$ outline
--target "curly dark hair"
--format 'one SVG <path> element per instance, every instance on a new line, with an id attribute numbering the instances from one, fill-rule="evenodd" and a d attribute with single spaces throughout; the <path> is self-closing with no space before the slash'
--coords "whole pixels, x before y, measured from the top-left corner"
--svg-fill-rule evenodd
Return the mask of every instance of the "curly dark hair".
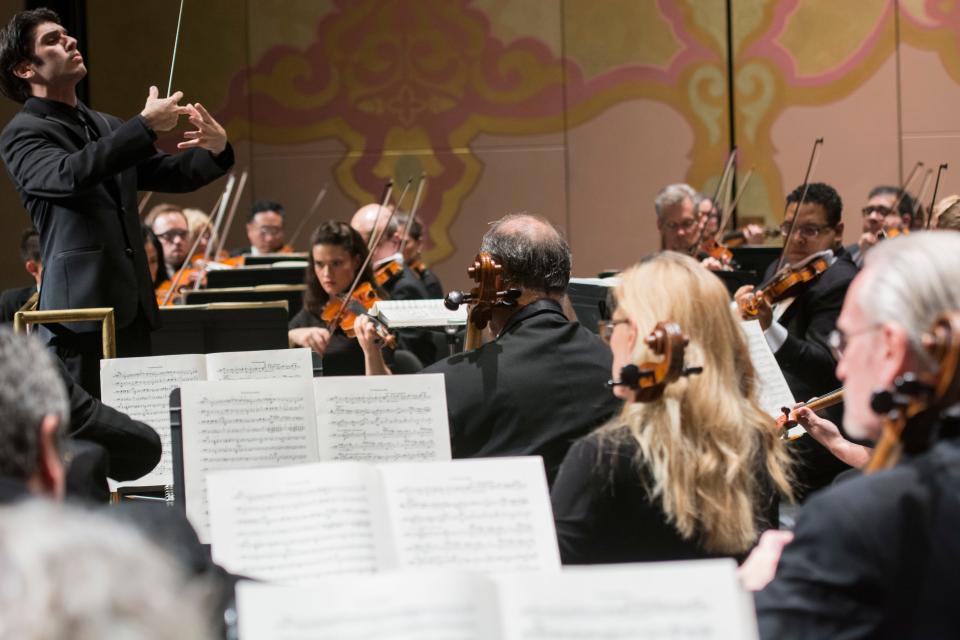
<path id="1" fill-rule="evenodd" d="M 310 240 L 309 267 L 305 277 L 306 290 L 304 296 L 304 308 L 319 319 L 323 310 L 330 298 L 319 282 L 314 266 L 313 247 L 320 245 L 331 245 L 344 248 L 351 257 L 359 257 L 362 263 L 366 258 L 368 253 L 366 245 L 359 233 L 346 223 L 337 221 L 327 221 L 320 224 L 313 232 Z M 380 297 L 386 297 L 376 286 L 373 274 L 372 267 L 368 264 L 364 271 L 361 282 L 368 282 L 372 284 Z"/>
<path id="2" fill-rule="evenodd" d="M 17 76 L 14 69 L 25 60 L 39 65 L 42 61 L 35 55 L 33 37 L 36 26 L 45 22 L 62 23 L 57 13 L 49 9 L 41 8 L 17 13 L 0 32 L 0 91 L 7 97 L 19 103 L 25 102 L 32 94 L 29 83 L 24 79 Z"/>
<path id="3" fill-rule="evenodd" d="M 837 191 L 830 184 L 818 183 L 809 183 L 807 192 L 804 198 L 804 202 L 822 205 L 826 213 L 826 221 L 828 225 L 835 226 L 841 222 L 842 216 L 842 201 Z M 803 194 L 804 188 L 801 184 L 789 194 L 786 199 L 789 204 L 797 203 Z"/>

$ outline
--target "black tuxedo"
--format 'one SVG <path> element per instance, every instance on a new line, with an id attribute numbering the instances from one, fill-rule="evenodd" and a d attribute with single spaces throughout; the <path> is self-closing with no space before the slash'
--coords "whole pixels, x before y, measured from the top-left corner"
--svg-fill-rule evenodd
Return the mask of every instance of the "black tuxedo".
<path id="1" fill-rule="evenodd" d="M 426 368 L 423 373 L 444 373 L 451 432 L 453 458 L 535 455 L 543 456 L 549 483 L 553 479 L 571 443 L 608 419 L 621 405 L 605 386 L 611 371 L 611 352 L 596 335 L 564 316 L 559 303 L 549 299 L 542 299 L 524 307 L 512 316 L 497 339 L 474 350 L 449 357 Z"/>
<path id="2" fill-rule="evenodd" d="M 956 605 L 956 595 L 960 589 L 960 537 L 960 442 L 944 440 L 924 454 L 903 460 L 893 469 L 839 483 L 815 495 L 804 505 L 797 522 L 794 541 L 784 549 L 774 580 L 755 597 L 762 638 L 955 638 L 960 627 L 960 609 Z"/>
<path id="3" fill-rule="evenodd" d="M 832 265 L 817 279 L 802 289 L 777 321 L 787 329 L 788 338 L 774 354 L 795 399 L 804 402 L 815 396 L 820 396 L 841 386 L 835 374 L 836 364 L 828 345 L 828 336 L 835 327 L 848 288 L 858 270 L 845 251 L 841 249 Z M 837 474 L 849 468 L 807 434 L 790 444 L 791 450 L 798 463 L 795 470 L 797 495 L 800 499 L 810 490 L 816 490 L 830 483 Z M 822 414 L 838 424 L 842 421 L 842 409 L 837 407 Z M 763 281 L 771 276 L 775 265 L 771 265 Z"/>
<path id="4" fill-rule="evenodd" d="M 200 148 L 173 155 L 160 152 L 154 146 L 155 135 L 141 115 L 124 122 L 116 117 L 90 110 L 80 102 L 76 110 L 65 103 L 32 97 L 0 133 L 0 154 L 40 237 L 43 271 L 39 306 L 41 310 L 112 306 L 118 331 L 117 344 L 119 355 L 145 355 L 149 348 L 149 329 L 158 326 L 158 310 L 142 244 L 136 191 L 189 192 L 219 177 L 234 163 L 230 146 L 217 157 Z M 55 329 L 64 347 L 68 342 L 85 361 L 99 357 L 89 351 L 91 341 L 96 351 L 96 337 L 74 339 L 72 334 L 89 334 L 97 329 L 95 323 L 75 323 Z M 93 394 L 98 392 L 87 378 L 85 385 Z"/>

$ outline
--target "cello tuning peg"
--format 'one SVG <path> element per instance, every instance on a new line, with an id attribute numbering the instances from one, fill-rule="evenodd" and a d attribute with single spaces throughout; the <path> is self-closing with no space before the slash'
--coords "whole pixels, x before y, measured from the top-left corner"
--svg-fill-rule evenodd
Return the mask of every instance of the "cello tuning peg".
<path id="1" fill-rule="evenodd" d="M 453 290 L 446 295 L 444 299 L 444 306 L 449 310 L 453 311 L 458 310 L 460 306 L 466 302 L 469 297 L 468 295 L 461 291 Z"/>

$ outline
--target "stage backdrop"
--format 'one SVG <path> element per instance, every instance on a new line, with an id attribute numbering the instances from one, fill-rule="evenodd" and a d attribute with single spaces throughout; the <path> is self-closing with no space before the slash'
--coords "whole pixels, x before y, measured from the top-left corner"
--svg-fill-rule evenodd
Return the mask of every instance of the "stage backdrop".
<path id="1" fill-rule="evenodd" d="M 576 276 L 626 266 L 658 247 L 652 202 L 657 189 L 670 182 L 687 181 L 700 190 L 712 191 L 732 141 L 740 148 L 739 179 L 754 168 L 739 213 L 779 225 L 784 193 L 800 183 L 814 138 L 826 138 L 814 178 L 835 184 L 845 201 L 846 240 L 857 238 L 865 195 L 875 183 L 897 184 L 916 162 L 955 164 L 942 181 L 941 194 L 960 191 L 960 129 L 952 107 L 960 102 L 960 8 L 932 0 L 730 0 L 731 32 L 727 34 L 727 1 L 719 0 L 187 0 L 173 85 L 209 108 L 227 128 L 238 155 L 237 169 L 251 172 L 229 244 L 244 245 L 244 211 L 253 199 L 272 198 L 286 204 L 289 229 L 297 227 L 322 185 L 330 188 L 317 218 L 347 219 L 357 207 L 377 199 L 386 180 L 429 179 L 419 213 L 429 226 L 428 258 L 449 288 L 467 286 L 465 271 L 489 222 L 509 212 L 532 211 L 550 219 L 566 233 L 573 249 Z M 93 107 L 127 117 L 140 110 L 149 84 L 166 87 L 179 3 L 87 0 L 90 94 Z M 26 280 L 12 246 L 26 218 L 7 180 L 0 189 L 6 213 L 1 224 L 7 243 L 0 286 L 12 286 Z M 211 209 L 222 182 L 194 194 L 153 198 Z M 8 118 L 16 106 L 4 104 L 1 116 Z M 7 17 L 17 3 L 4 2 Z M 307 231 L 296 248 L 306 249 Z M 734 96 L 728 94 L 731 67 Z"/>

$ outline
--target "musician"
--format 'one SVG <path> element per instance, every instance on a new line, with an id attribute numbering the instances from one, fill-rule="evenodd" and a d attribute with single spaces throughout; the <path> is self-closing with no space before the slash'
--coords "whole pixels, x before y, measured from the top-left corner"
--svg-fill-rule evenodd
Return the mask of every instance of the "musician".
<path id="1" fill-rule="evenodd" d="M 705 222 L 703 238 L 712 238 L 716 236 L 721 220 L 721 213 L 710 196 L 703 193 L 698 193 L 699 204 L 698 209 Z M 766 242 L 766 232 L 762 226 L 750 223 L 734 233 L 734 237 L 742 237 L 742 246 L 764 246 Z"/>
<path id="2" fill-rule="evenodd" d="M 954 418 L 940 418 L 940 438 L 929 450 L 905 455 L 893 469 L 841 482 L 811 498 L 801 511 L 793 537 L 783 532 L 768 532 L 741 572 L 748 587 L 759 589 L 776 572 L 774 579 L 756 597 L 761 634 L 765 638 L 943 638 L 955 636 L 959 616 L 954 600 L 960 584 L 960 547 L 955 543 L 960 516 L 960 451 Z M 851 437 L 876 441 L 881 435 L 882 417 L 871 409 L 872 392 L 889 387 L 899 375 L 909 371 L 922 375 L 936 372 L 937 365 L 923 347 L 923 337 L 939 313 L 960 309 L 960 236 L 954 233 L 920 233 L 880 243 L 867 254 L 865 267 L 852 284 L 838 322 L 835 343 L 841 355 L 836 374 L 844 382 L 844 428 Z"/>
<path id="3" fill-rule="evenodd" d="M 932 228 L 948 230 L 960 230 L 960 195 L 951 195 L 940 200 L 934 210 Z"/>
<path id="4" fill-rule="evenodd" d="M 37 292 L 40 284 L 42 271 L 42 259 L 39 242 L 39 235 L 33 227 L 27 229 L 22 233 L 19 246 L 21 259 L 27 272 L 35 282 L 31 286 L 4 290 L 0 296 L 0 323 L 12 323 L 16 312 L 24 306 L 33 294 Z"/>
<path id="5" fill-rule="evenodd" d="M 150 331 L 158 322 L 157 308 L 140 239 L 136 190 L 188 192 L 222 175 L 235 161 L 224 130 L 200 104 L 181 105 L 182 92 L 161 99 L 156 88 L 151 86 L 143 111 L 127 121 L 91 110 L 76 98 L 76 85 L 87 73 L 76 39 L 67 33 L 54 11 L 40 9 L 16 13 L 0 34 L 0 92 L 25 106 L 0 133 L 0 154 L 39 233 L 44 267 L 39 309 L 114 307 L 119 356 L 146 355 L 150 353 Z M 100 330 L 93 322 L 55 326 L 49 342 L 91 393 L 99 393 Z M 187 116 L 196 129 L 186 132 L 178 147 L 187 151 L 171 156 L 155 149 L 156 133 L 174 129 L 181 116 Z"/>
<path id="6" fill-rule="evenodd" d="M 365 242 L 369 243 L 372 236 L 382 233 L 381 239 L 377 246 L 371 248 L 374 272 L 388 268 L 391 263 L 398 265 L 395 273 L 380 284 L 392 300 L 412 300 L 427 299 L 431 297 L 421 279 L 405 264 L 400 253 L 401 237 L 401 228 L 396 217 L 388 215 L 392 207 L 381 207 L 377 204 L 368 204 L 357 210 L 349 223 L 361 236 Z"/>
<path id="7" fill-rule="evenodd" d="M 192 242 L 188 220 L 182 208 L 176 205 L 165 203 L 161 203 L 153 207 L 145 218 L 146 223 L 161 242 L 164 265 L 163 271 L 165 280 L 174 278 L 178 271 L 187 259 Z"/>
<path id="8" fill-rule="evenodd" d="M 160 240 L 147 225 L 142 225 L 141 229 L 144 246 L 144 250 L 150 275 L 154 288 L 160 287 L 167 278 L 165 269 L 159 268 L 164 262 L 163 246 Z"/>
<path id="9" fill-rule="evenodd" d="M 491 226 L 483 238 L 479 251 L 489 253 L 500 266 L 504 286 L 521 290 L 516 306 L 495 308 L 489 325 L 495 340 L 471 351 L 451 356 L 425 368 L 422 373 L 442 373 L 445 377 L 453 458 L 542 455 L 548 479 L 551 483 L 570 444 L 609 418 L 619 405 L 605 387 L 611 364 L 610 352 L 596 335 L 565 317 L 561 304 L 570 277 L 571 257 L 569 246 L 560 233 L 545 219 L 524 213 L 505 216 Z M 359 317 L 356 332 L 367 359 L 367 374 L 389 374 L 379 354 L 369 319 Z"/>
<path id="10" fill-rule="evenodd" d="M 427 267 L 422 261 L 423 239 L 423 224 L 415 217 L 409 224 L 409 231 L 401 244 L 403 261 L 421 281 L 429 297 L 436 299 L 443 298 L 444 292 L 441 282 L 434 272 Z M 396 217 L 400 230 L 406 229 L 410 214 L 404 213 L 398 213 Z"/>
<path id="11" fill-rule="evenodd" d="M 325 307 L 332 298 L 349 290 L 367 255 L 366 244 L 357 232 L 344 222 L 329 221 L 321 224 L 313 233 L 311 238 L 310 267 L 307 271 L 304 306 L 289 322 L 288 340 L 291 347 L 306 347 L 323 356 L 323 375 L 364 375 L 364 353 L 356 339 L 348 337 L 339 325 L 331 331 L 321 316 Z M 360 282 L 369 284 L 377 290 L 369 264 L 364 271 Z"/>
<path id="12" fill-rule="evenodd" d="M 727 307 L 728 294 L 721 281 L 705 271 L 693 259 L 674 252 L 663 252 L 621 273 L 619 286 L 614 290 L 616 310 L 603 328 L 613 354 L 612 379 L 621 382 L 623 366 L 656 360 L 643 340 L 665 317 L 678 324 L 690 341 L 685 350 L 684 364 L 703 368 L 701 373 L 667 384 L 663 397 L 651 402 L 636 402 L 635 390 L 623 384 L 614 387 L 613 393 L 624 402 L 621 411 L 607 424 L 573 444 L 562 464 L 551 494 L 561 556 L 565 564 L 626 562 L 687 559 L 747 553 L 762 530 L 777 524 L 777 490 L 789 496 L 786 451 L 768 416 L 757 403 L 757 380 L 743 333 Z"/>
<path id="13" fill-rule="evenodd" d="M 289 253 L 293 251 L 291 247 L 284 244 L 285 238 L 284 224 L 285 218 L 285 209 L 280 203 L 270 200 L 259 200 L 252 205 L 246 226 L 246 231 L 250 246 L 232 252 L 233 256 L 245 255 L 250 254 L 256 256 L 277 253 Z"/>
<path id="14" fill-rule="evenodd" d="M 786 264 L 797 265 L 823 251 L 832 251 L 827 270 L 807 284 L 793 297 L 772 306 L 762 299 L 759 304 L 759 315 L 755 318 L 741 311 L 743 319 L 758 319 L 768 344 L 773 352 L 795 399 L 805 401 L 833 390 L 840 386 L 834 372 L 836 363 L 829 346 L 829 334 L 834 329 L 847 289 L 858 269 L 839 245 L 843 233 L 842 200 L 833 188 L 823 183 L 811 183 L 803 202 L 797 206 L 804 189 L 799 187 L 789 194 L 787 213 L 781 229 L 786 238 L 793 220 L 798 217 L 784 255 Z M 801 461 L 796 467 L 797 493 L 802 496 L 829 483 L 845 466 L 809 436 L 804 436 L 792 444 L 792 450 Z M 738 304 L 753 293 L 753 286 L 744 286 L 734 294 Z M 774 274 L 774 263 L 763 277 L 766 283 Z"/>
<path id="15" fill-rule="evenodd" d="M 190 234 L 190 241 L 191 245 L 200 235 L 200 240 L 194 252 L 193 258 L 202 258 L 206 253 L 208 246 L 211 242 L 216 245 L 217 239 L 212 224 L 208 215 L 200 209 L 192 208 L 184 208 L 183 212 L 188 222 L 188 227 Z M 226 252 L 222 252 L 222 256 L 211 256 L 215 260 L 222 257 L 227 257 Z"/>
<path id="16" fill-rule="evenodd" d="M 709 219 L 701 215 L 699 195 L 692 187 L 683 183 L 667 185 L 655 197 L 656 224 L 661 236 L 661 248 L 693 256 L 697 256 L 705 267 L 712 270 L 724 270 L 724 264 L 719 260 L 701 252 L 699 246 L 702 240 L 707 237 L 703 229 Z"/>
<path id="17" fill-rule="evenodd" d="M 868 202 L 862 209 L 863 220 L 862 233 L 856 244 L 851 245 L 846 248 L 850 255 L 852 261 L 860 268 L 863 264 L 863 260 L 867 251 L 879 241 L 882 236 L 880 232 L 893 228 L 899 231 L 904 228 L 908 228 L 915 202 L 911 195 L 904 192 L 898 187 L 883 185 L 872 188 L 868 195 Z M 897 200 L 903 192 L 903 196 L 898 205 Z"/>

